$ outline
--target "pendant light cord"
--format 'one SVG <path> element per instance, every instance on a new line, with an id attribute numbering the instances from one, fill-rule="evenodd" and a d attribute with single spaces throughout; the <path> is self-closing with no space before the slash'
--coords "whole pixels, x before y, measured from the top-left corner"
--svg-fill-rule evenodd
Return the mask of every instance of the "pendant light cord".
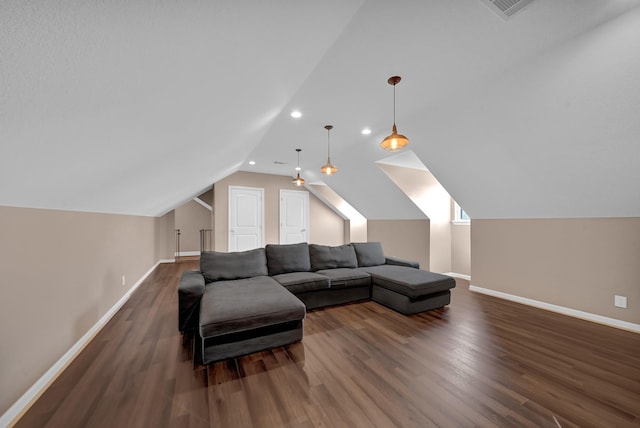
<path id="1" fill-rule="evenodd" d="M 327 142 L 328 140 L 327 147 L 327 154 L 328 162 L 326 163 L 330 164 L 330 132 L 333 127 L 332 125 L 325 125 L 325 129 L 327 130 Z"/>
<path id="2" fill-rule="evenodd" d="M 393 121 L 395 127 L 396 111 L 396 83 L 394 83 L 393 86 Z"/>

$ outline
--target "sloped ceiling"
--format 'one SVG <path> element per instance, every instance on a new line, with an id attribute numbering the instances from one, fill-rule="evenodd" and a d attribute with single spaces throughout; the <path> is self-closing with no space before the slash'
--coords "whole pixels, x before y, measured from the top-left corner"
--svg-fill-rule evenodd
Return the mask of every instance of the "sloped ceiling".
<path id="1" fill-rule="evenodd" d="M 302 175 L 310 182 L 322 180 L 367 218 L 423 219 L 423 215 L 374 164 L 387 156 L 377 143 L 390 132 L 392 117 L 392 89 L 385 80 L 396 73 L 404 78 L 397 88 L 397 123 L 400 132 L 411 138 L 411 149 L 473 218 L 640 216 L 640 119 L 640 0 L 539 0 L 505 23 L 478 0 L 400 1 L 367 0 L 301 1 L 184 1 L 36 2 L 8 0 L 0 4 L 0 205 L 148 215 L 161 215 L 203 191 L 214 182 L 239 169 L 293 176 L 296 147 L 302 148 Z M 332 124 L 332 160 L 341 170 L 327 179 L 317 171 L 326 160 L 326 124 Z M 294 107 L 304 114 L 297 121 L 288 115 Z M 359 134 L 365 125 L 374 131 L 369 136 Z"/>

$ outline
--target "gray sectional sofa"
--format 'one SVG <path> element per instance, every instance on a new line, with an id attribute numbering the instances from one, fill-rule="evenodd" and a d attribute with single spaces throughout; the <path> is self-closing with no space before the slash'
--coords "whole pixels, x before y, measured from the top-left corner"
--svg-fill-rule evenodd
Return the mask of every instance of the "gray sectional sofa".
<path id="1" fill-rule="evenodd" d="M 371 299 L 406 315 L 413 314 L 442 307 L 450 303 L 450 289 L 455 287 L 455 280 L 448 276 L 421 270 L 416 262 L 385 256 L 380 242 L 369 242 L 332 246 L 311 244 L 269 245 L 263 248 L 237 253 L 202 252 L 200 262 L 200 271 L 185 271 L 179 282 L 179 331 L 197 333 L 204 364 L 301 341 L 306 310 Z"/>

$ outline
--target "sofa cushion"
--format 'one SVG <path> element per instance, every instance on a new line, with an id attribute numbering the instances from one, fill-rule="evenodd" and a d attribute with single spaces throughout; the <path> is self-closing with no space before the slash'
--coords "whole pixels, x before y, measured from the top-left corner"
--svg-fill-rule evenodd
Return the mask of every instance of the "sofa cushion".
<path id="1" fill-rule="evenodd" d="M 200 310 L 200 335 L 204 338 L 226 334 L 250 330 L 276 324 L 304 319 L 306 312 L 305 305 L 298 299 L 270 277 L 263 276 L 231 281 L 220 281 L 207 287 L 201 301 Z"/>
<path id="2" fill-rule="evenodd" d="M 271 277 L 284 287 L 291 293 L 298 293 L 326 289 L 330 288 L 330 280 L 327 276 L 311 272 L 290 272 L 292 273 L 279 274 Z"/>
<path id="3" fill-rule="evenodd" d="M 273 276 L 280 274 L 292 272 L 307 272 L 310 270 L 309 247 L 307 243 L 301 243 L 297 244 L 270 244 L 266 246 L 266 255 L 269 275 Z"/>
<path id="4" fill-rule="evenodd" d="M 352 243 L 356 253 L 358 267 L 366 267 L 371 266 L 384 265 L 386 261 L 381 243 L 379 242 L 366 242 L 362 243 Z"/>
<path id="5" fill-rule="evenodd" d="M 257 249 L 241 252 L 233 252 L 227 253 L 211 251 L 205 251 L 201 253 L 200 260 L 200 270 L 204 277 L 207 283 L 212 281 L 242 279 L 257 276 L 268 276 L 267 261 L 264 248 Z"/>
<path id="6" fill-rule="evenodd" d="M 357 260 L 355 251 L 352 245 L 348 244 L 339 246 L 328 246 L 324 245 L 310 244 L 309 247 L 309 254 L 311 267 L 311 271 L 316 271 L 324 269 L 343 268 L 357 268 Z"/>
<path id="7" fill-rule="evenodd" d="M 356 268 L 336 268 L 332 269 L 320 270 L 315 273 L 325 275 L 330 278 L 330 284 L 331 288 L 345 288 L 365 286 L 371 286 L 371 278 L 369 274 L 363 270 Z"/>
<path id="8" fill-rule="evenodd" d="M 394 265 L 410 267 L 417 269 L 421 268 L 419 262 L 415 261 L 408 260 L 397 257 L 390 256 L 386 256 L 385 259 L 386 259 L 385 264 L 390 265 Z"/>
<path id="9" fill-rule="evenodd" d="M 428 295 L 443 292 L 455 287 L 455 279 L 449 276 L 408 267 L 393 265 L 382 265 L 362 268 L 371 275 L 373 285 L 381 287 L 412 298 L 417 298 Z"/>

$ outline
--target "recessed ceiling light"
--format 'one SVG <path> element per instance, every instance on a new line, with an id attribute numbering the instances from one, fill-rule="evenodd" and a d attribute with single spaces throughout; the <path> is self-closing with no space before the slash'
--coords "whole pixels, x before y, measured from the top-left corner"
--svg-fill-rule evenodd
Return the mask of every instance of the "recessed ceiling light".
<path id="1" fill-rule="evenodd" d="M 364 135 L 368 135 L 372 133 L 370 132 L 372 132 L 370 128 L 365 128 L 360 132 Z"/>
<path id="2" fill-rule="evenodd" d="M 252 160 L 253 161 L 249 161 L 250 166 L 251 165 L 255 165 L 256 163 L 256 162 Z"/>
<path id="3" fill-rule="evenodd" d="M 296 110 L 295 110 L 291 112 L 291 117 L 295 118 L 299 118 L 303 115 L 302 114 L 300 111 Z"/>

